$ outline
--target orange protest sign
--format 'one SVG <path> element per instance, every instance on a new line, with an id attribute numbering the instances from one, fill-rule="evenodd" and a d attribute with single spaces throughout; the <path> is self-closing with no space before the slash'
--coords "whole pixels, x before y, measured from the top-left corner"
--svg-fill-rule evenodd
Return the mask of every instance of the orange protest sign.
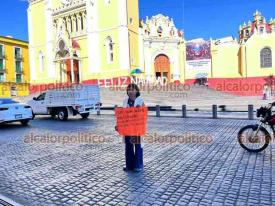
<path id="1" fill-rule="evenodd" d="M 117 129 L 119 134 L 123 136 L 144 136 L 146 133 L 147 128 L 148 108 L 146 107 L 132 107 L 130 108 L 117 108 L 115 109 L 115 113 L 117 121 Z"/>

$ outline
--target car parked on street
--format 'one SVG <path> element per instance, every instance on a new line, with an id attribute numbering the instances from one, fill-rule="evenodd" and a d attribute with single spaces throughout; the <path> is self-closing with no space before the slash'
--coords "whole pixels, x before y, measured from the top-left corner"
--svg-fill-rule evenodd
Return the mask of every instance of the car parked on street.
<path id="1" fill-rule="evenodd" d="M 33 117 L 33 115 L 31 107 L 29 105 L 21 103 L 10 98 L 0 98 L 0 123 L 7 123 L 16 122 L 20 122 L 22 125 L 27 126 L 29 122 Z"/>

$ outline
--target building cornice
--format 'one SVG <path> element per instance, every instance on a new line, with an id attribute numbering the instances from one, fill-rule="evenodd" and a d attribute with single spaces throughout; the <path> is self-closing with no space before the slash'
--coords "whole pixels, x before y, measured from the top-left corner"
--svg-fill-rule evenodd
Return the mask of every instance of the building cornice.
<path id="1" fill-rule="evenodd" d="M 150 38 L 144 38 L 144 41 L 149 42 L 160 42 L 175 43 L 182 43 L 184 42 L 183 39 L 167 38 L 160 38 L 156 37 L 158 38 L 148 37 Z"/>
<path id="2" fill-rule="evenodd" d="M 64 13 L 73 11 L 74 10 L 79 9 L 83 7 L 84 9 L 86 6 L 86 2 L 83 0 L 77 0 L 79 1 L 74 1 L 71 3 L 67 5 L 63 5 L 63 6 L 53 10 L 53 16 L 59 15 Z"/>
<path id="3" fill-rule="evenodd" d="M 30 42 L 14 38 L 4 36 L 0 36 L 0 41 L 5 42 L 12 43 L 24 46 L 27 46 L 28 48 L 29 43 Z"/>

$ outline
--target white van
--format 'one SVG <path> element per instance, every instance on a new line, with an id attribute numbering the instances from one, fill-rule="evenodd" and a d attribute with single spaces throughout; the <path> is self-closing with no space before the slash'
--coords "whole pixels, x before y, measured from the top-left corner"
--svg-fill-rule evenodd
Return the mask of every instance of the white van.
<path id="1" fill-rule="evenodd" d="M 56 89 L 54 90 L 50 90 L 40 94 L 38 97 L 34 97 L 33 100 L 29 101 L 28 103 L 31 107 L 33 111 L 33 115 L 50 115 L 54 118 L 56 115 L 60 121 L 65 121 L 68 119 L 68 116 L 75 116 L 80 114 L 83 119 L 87 119 L 90 113 L 95 113 L 100 110 L 101 103 L 100 102 L 100 91 L 99 86 L 95 85 L 74 85 L 74 86 Z"/>

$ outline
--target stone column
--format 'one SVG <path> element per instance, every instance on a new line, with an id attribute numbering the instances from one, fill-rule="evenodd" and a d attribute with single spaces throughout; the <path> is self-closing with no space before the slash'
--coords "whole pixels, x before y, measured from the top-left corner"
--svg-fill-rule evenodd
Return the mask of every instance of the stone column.
<path id="1" fill-rule="evenodd" d="M 74 83 L 75 82 L 74 71 L 74 60 L 72 57 L 70 61 L 71 63 L 71 69 L 70 67 L 71 71 L 71 83 Z"/>

